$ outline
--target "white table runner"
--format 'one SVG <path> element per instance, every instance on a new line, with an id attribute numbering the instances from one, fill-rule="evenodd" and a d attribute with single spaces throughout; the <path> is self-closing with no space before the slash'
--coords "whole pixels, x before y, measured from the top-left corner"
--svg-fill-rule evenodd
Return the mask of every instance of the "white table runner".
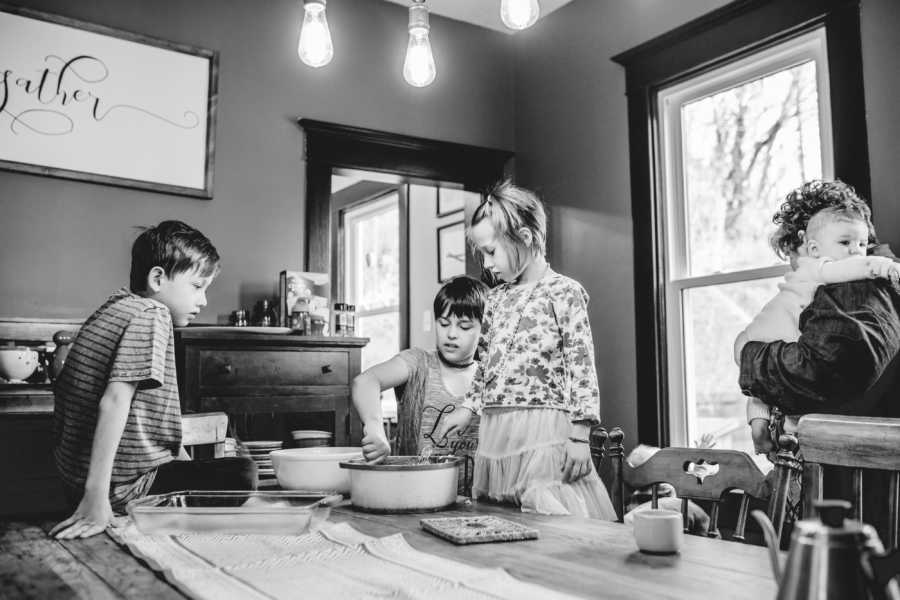
<path id="1" fill-rule="evenodd" d="M 416 550 L 399 533 L 381 538 L 374 538 L 361 533 L 346 523 L 330 524 L 316 532 L 298 536 L 187 534 L 179 535 L 144 535 L 129 521 L 108 531 L 112 537 L 165 576 L 170 583 L 192 598 L 214 600 L 249 599 L 328 598 L 429 600 L 472 599 L 547 600 L 572 598 L 540 586 L 519 581 L 503 570 L 479 568 Z"/>

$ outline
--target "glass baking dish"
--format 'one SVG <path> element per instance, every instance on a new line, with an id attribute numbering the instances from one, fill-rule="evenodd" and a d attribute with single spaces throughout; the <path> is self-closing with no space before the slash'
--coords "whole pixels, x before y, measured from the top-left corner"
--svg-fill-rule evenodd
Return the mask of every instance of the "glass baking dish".
<path id="1" fill-rule="evenodd" d="M 267 534 L 296 535 L 316 530 L 329 518 L 331 507 L 342 501 L 342 496 L 326 492 L 258 491 L 180 491 L 146 497 L 130 501 L 127 505 L 127 511 L 140 531 L 147 534 L 207 533 L 230 534 Z"/>

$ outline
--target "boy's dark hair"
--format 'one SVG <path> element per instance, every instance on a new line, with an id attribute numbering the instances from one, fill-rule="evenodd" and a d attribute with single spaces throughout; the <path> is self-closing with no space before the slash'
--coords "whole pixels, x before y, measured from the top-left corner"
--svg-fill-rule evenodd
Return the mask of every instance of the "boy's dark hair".
<path id="1" fill-rule="evenodd" d="M 871 210 L 864 200 L 858 196 L 853 187 L 839 180 L 828 181 L 820 180 L 812 180 L 795 189 L 786 196 L 785 200 L 773 217 L 773 221 L 778 227 L 770 240 L 771 246 L 780 258 L 788 259 L 805 241 L 800 232 L 806 232 L 811 217 L 824 209 L 836 215 L 862 221 L 866 224 L 869 232 L 869 244 L 876 244 L 877 240 L 871 218 Z"/>
<path id="2" fill-rule="evenodd" d="M 135 241 L 132 247 L 132 259 L 130 277 L 130 287 L 132 292 L 145 292 L 147 285 L 147 275 L 153 267 L 158 266 L 163 269 L 167 277 L 172 277 L 177 274 L 199 268 L 200 276 L 209 276 L 217 271 L 220 258 L 216 249 L 208 238 L 196 229 L 180 221 L 168 220 L 144 230 Z"/>
<path id="3" fill-rule="evenodd" d="M 488 289 L 484 283 L 468 276 L 458 276 L 445 283 L 439 290 L 434 298 L 433 307 L 435 320 L 446 313 L 461 318 L 467 317 L 481 322 L 483 316 L 484 306 Z"/>

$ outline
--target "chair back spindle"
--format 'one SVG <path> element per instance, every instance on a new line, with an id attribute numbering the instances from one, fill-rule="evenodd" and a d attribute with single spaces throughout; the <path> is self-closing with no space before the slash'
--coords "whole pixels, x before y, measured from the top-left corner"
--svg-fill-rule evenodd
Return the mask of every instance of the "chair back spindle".
<path id="1" fill-rule="evenodd" d="M 608 434 L 605 428 L 600 426 L 596 426 L 591 429 L 589 436 L 590 452 L 595 469 L 599 472 L 602 464 L 606 449 L 606 442 L 608 438 Z"/>
<path id="2" fill-rule="evenodd" d="M 611 467 L 612 483 L 611 499 L 613 503 L 620 521 L 624 518 L 625 511 L 624 509 L 626 500 L 625 481 L 623 474 L 625 461 L 624 438 L 624 432 L 618 427 L 614 427 L 609 434 L 609 440 L 608 453 Z"/>

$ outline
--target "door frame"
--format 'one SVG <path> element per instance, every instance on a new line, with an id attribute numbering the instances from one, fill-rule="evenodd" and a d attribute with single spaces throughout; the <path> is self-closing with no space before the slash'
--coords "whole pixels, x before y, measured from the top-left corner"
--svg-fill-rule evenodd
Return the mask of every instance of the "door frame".
<path id="1" fill-rule="evenodd" d="M 337 283 L 339 268 L 334 262 L 336 241 L 331 196 L 331 176 L 335 169 L 365 170 L 400 175 L 406 183 L 443 183 L 461 184 L 466 191 L 483 193 L 505 177 L 513 153 L 509 151 L 429 139 L 302 118 L 297 121 L 304 132 L 304 158 L 306 162 L 306 214 L 305 267 L 310 271 L 330 273 L 332 282 Z M 401 310 L 401 346 L 409 346 L 409 316 Z M 401 241 L 401 272 L 409 273 L 408 237 Z M 401 284 L 401 307 L 409 307 L 408 277 Z M 335 284 L 332 288 L 333 301 L 341 291 Z"/>

